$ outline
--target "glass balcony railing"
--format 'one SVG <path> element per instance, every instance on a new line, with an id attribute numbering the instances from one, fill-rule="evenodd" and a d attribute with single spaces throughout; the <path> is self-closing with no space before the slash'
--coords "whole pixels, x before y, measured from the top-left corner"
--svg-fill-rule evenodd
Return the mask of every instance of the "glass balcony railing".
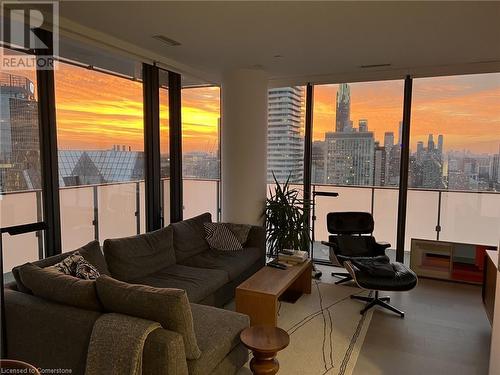
<path id="1" fill-rule="evenodd" d="M 134 235 L 145 232 L 145 194 L 144 181 L 96 185 L 65 187 L 60 189 L 61 233 L 63 251 L 70 251 L 96 239 L 102 243 L 105 239 Z M 33 190 L 24 192 L 12 192 L 0 194 L 0 226 L 5 227 L 42 221 L 41 191 Z M 183 179 L 184 217 L 188 218 L 204 212 L 211 212 L 214 221 L 218 219 L 219 195 L 219 180 Z M 44 255 L 42 232 L 13 236 L 4 233 L 2 238 L 4 273 L 11 271 L 14 266 L 39 259 Z M 166 226 L 169 222 L 169 179 L 162 179 L 163 209 Z"/>
<path id="2" fill-rule="evenodd" d="M 410 189 L 408 193 L 406 225 L 405 250 L 409 252 L 411 238 L 438 239 L 459 242 L 498 245 L 500 237 L 500 193 L 460 191 Z M 69 251 L 97 238 L 102 243 L 103 239 L 132 235 L 145 232 L 145 194 L 143 181 L 60 188 L 60 197 L 62 242 L 64 251 Z M 395 248 L 397 231 L 398 188 L 319 185 L 313 185 L 316 191 L 339 192 L 339 197 L 316 197 L 315 240 L 327 240 L 326 216 L 328 212 L 341 211 L 372 211 L 375 221 L 374 235 L 378 240 L 390 242 Z M 42 217 L 41 191 L 31 191 L 0 194 L 0 225 L 4 227 L 40 221 Z M 210 212 L 214 220 L 218 220 L 219 194 L 220 184 L 218 180 L 183 179 L 184 217 L 188 218 L 204 212 Z M 15 236 L 3 235 L 4 272 L 9 272 L 14 266 L 43 257 L 43 242 L 41 232 Z M 169 222 L 169 179 L 163 179 L 163 194 L 165 225 Z M 315 245 L 314 254 L 317 259 L 328 260 L 328 249 Z M 303 185 L 295 185 L 299 190 Z"/>
<path id="3" fill-rule="evenodd" d="M 494 192 L 460 191 L 413 189 L 408 190 L 405 241 L 405 251 L 410 251 L 411 238 L 449 241 L 489 245 L 498 245 L 500 238 L 500 193 Z M 374 236 L 379 240 L 391 243 L 391 248 L 395 248 L 397 235 L 398 189 L 381 187 L 357 187 L 322 185 L 315 185 L 314 190 L 319 191 L 332 191 L 340 193 L 338 197 L 316 197 L 316 212 L 315 237 L 316 241 L 326 240 L 328 236 L 326 221 L 327 212 L 344 211 L 364 211 L 373 213 L 375 224 Z M 328 249 L 318 245 L 314 249 L 314 255 L 316 259 L 328 260 Z"/>

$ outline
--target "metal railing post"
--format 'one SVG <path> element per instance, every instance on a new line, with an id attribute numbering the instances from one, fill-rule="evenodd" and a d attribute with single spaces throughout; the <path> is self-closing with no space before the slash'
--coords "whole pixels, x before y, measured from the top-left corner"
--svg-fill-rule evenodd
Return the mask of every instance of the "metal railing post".
<path id="1" fill-rule="evenodd" d="M 99 186 L 95 185 L 93 187 L 92 185 L 93 193 L 93 205 L 94 205 L 93 209 L 94 215 L 92 223 L 94 227 L 94 239 L 99 242 L 99 220 L 98 216 L 99 212 L 98 205 L 98 187 Z"/>

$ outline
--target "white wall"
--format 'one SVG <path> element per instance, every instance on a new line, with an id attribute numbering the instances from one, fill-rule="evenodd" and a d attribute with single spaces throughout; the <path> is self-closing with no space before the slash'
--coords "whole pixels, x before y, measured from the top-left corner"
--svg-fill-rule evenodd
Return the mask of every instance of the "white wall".
<path id="1" fill-rule="evenodd" d="M 222 86 L 222 116 L 221 139 L 222 161 L 222 205 L 223 221 L 230 222 L 254 224 L 261 224 L 266 195 L 267 161 L 267 95 L 268 83 L 266 74 L 260 70 L 244 69 L 238 69 L 224 75 Z"/>

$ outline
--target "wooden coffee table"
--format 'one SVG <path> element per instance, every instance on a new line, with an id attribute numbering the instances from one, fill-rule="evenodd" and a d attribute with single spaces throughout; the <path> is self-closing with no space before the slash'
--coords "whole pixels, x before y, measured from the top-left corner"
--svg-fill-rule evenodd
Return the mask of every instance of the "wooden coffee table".
<path id="1" fill-rule="evenodd" d="M 304 261 L 304 263 L 290 267 L 285 270 L 278 269 L 266 266 L 245 281 L 236 288 L 236 311 L 248 315 L 251 321 L 251 325 L 262 325 L 277 326 L 277 320 L 278 299 L 285 293 L 311 293 L 311 282 L 312 264 L 310 260 Z"/>
<path id="2" fill-rule="evenodd" d="M 241 332 L 240 337 L 241 340 L 244 345 L 253 352 L 253 357 L 250 363 L 250 368 L 255 375 L 272 375 L 277 373 L 279 369 L 279 363 L 276 357 L 277 352 L 285 348 L 289 345 L 289 336 L 283 329 L 269 326 L 254 326 L 247 328 Z"/>

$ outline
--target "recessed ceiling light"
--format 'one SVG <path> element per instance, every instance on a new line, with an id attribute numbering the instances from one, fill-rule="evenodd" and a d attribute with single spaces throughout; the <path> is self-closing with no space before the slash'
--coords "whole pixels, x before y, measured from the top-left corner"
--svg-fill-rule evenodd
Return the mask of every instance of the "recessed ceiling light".
<path id="1" fill-rule="evenodd" d="M 153 38 L 162 42 L 168 45 L 169 46 L 180 46 L 181 44 L 181 43 L 173 39 L 167 37 L 163 35 L 154 35 Z"/>
<path id="2" fill-rule="evenodd" d="M 360 68 L 369 68 L 386 67 L 393 65 L 389 63 L 384 63 L 382 64 L 375 64 L 361 65 Z"/>

